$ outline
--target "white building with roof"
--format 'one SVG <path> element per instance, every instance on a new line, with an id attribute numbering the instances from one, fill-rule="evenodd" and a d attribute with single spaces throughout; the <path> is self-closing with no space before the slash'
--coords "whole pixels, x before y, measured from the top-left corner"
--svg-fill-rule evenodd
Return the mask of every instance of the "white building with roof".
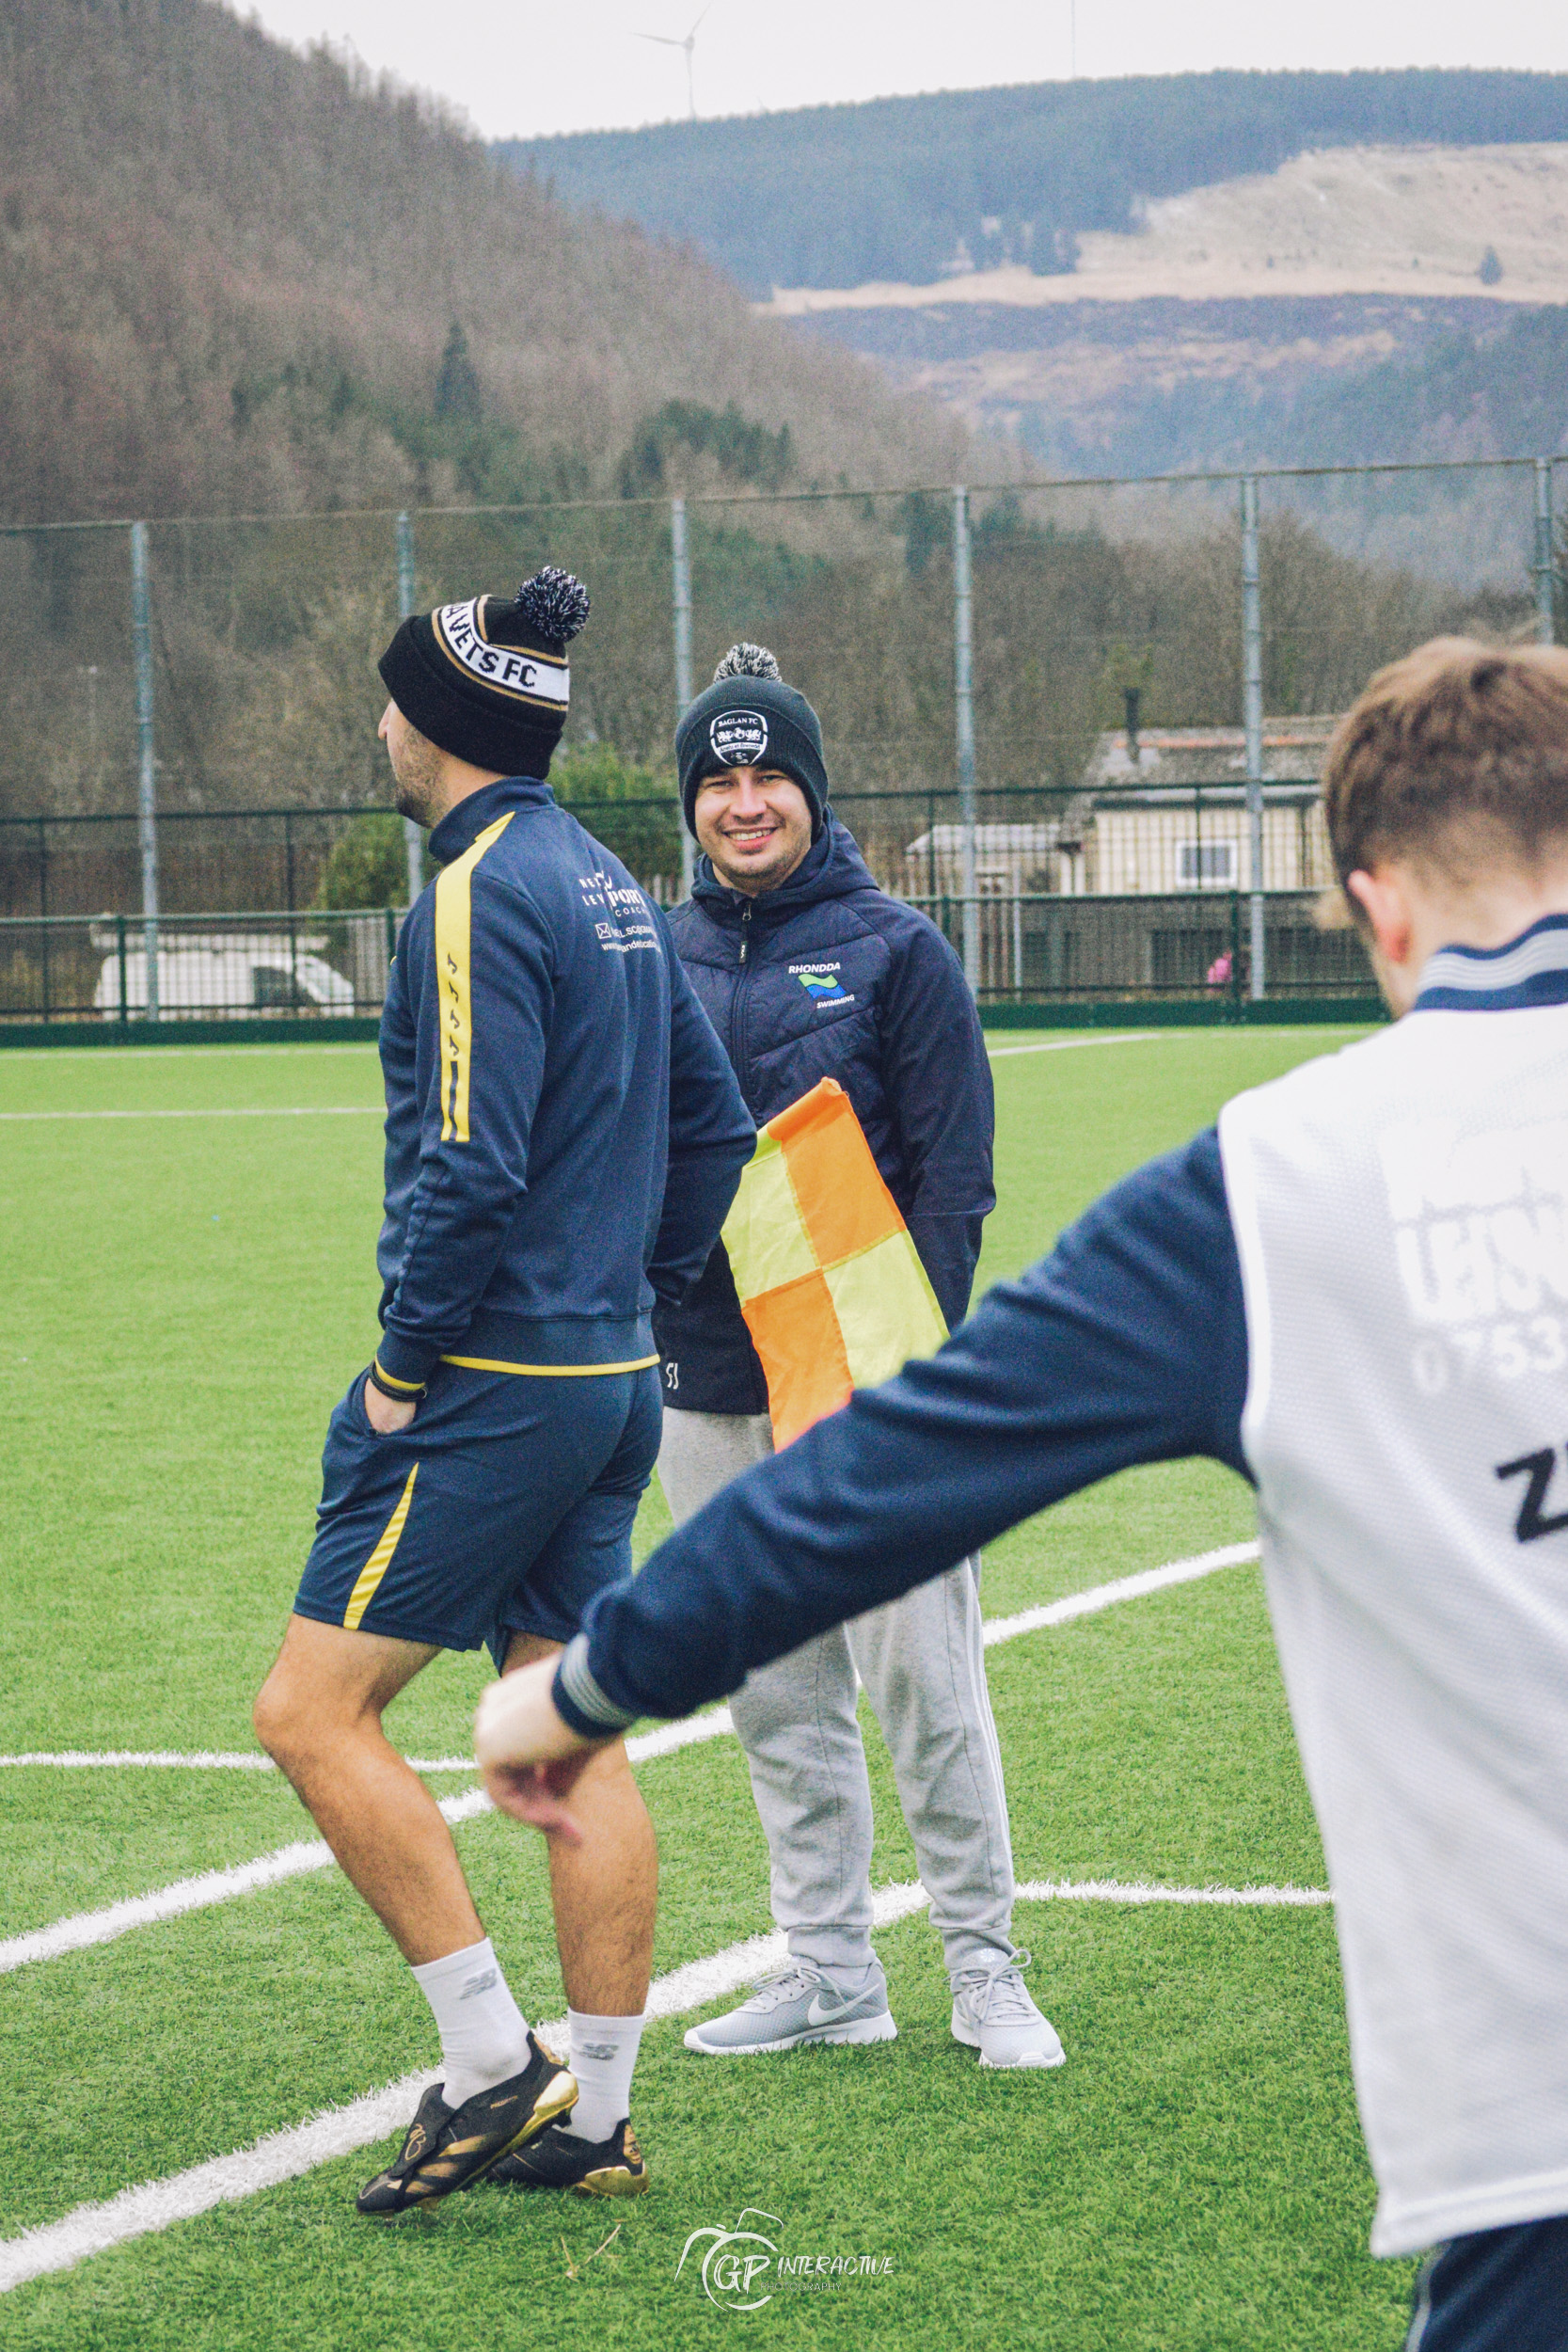
<path id="1" fill-rule="evenodd" d="M 1117 730 L 1100 737 L 1085 771 L 1083 790 L 1062 819 L 1059 888 L 1068 894 L 1167 894 L 1189 890 L 1250 888 L 1250 819 L 1246 805 L 1246 752 L 1242 727 L 1194 726 Z M 1322 888 L 1333 879 L 1321 798 L 1321 776 L 1336 715 L 1264 720 L 1262 736 L 1263 830 L 1261 887 L 1272 891 Z"/>

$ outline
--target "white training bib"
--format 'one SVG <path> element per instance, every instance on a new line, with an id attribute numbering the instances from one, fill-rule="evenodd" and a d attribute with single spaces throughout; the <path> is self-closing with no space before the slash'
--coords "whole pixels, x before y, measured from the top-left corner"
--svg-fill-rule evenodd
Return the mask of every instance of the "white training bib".
<path id="1" fill-rule="evenodd" d="M 1568 1008 L 1416 1012 L 1386 1032 L 1231 1103 L 1219 1120 L 1226 1181 L 1243 1268 L 1251 1364 L 1243 1443 L 1257 1480 L 1266 1581 L 1286 1685 L 1335 1890 L 1357 2096 L 1380 2193 L 1372 2251 L 1395 2255 L 1477 2230 L 1568 2212 Z"/>

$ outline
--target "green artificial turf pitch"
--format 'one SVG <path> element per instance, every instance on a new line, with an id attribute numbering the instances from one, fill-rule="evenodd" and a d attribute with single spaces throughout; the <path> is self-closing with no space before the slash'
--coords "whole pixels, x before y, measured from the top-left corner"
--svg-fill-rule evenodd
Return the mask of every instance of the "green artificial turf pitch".
<path id="1" fill-rule="evenodd" d="M 357 2220 L 351 2196 L 376 2158 L 369 2149 L 0 2296 L 0 2346 L 387 2352 L 756 2341 L 841 2347 L 1021 2344 L 1090 2352 L 1396 2346 L 1410 2273 L 1365 2253 L 1373 2193 L 1353 2111 L 1332 1923 L 1326 1911 L 1023 1902 L 1016 1927 L 1069 2058 L 1057 2074 L 988 2075 L 950 2040 L 937 1940 L 918 1915 L 880 1932 L 900 2038 L 890 2045 L 721 2064 L 685 2052 L 682 2017 L 649 2028 L 634 2104 L 656 2192 L 627 2208 L 476 2191 L 393 2231 Z M 278 1640 L 309 1533 L 325 1416 L 372 1343 L 379 1130 L 373 1050 L 290 1046 L 0 1056 L 0 1184 L 11 1284 L 0 1351 L 8 1434 L 2 1750 L 250 1749 L 249 1701 Z M 0 2238 L 248 2145 L 436 2058 L 424 2007 L 380 1930 L 327 1870 L 0 1977 L 11 2125 L 0 2161 Z M 1322 1886 L 1323 1864 L 1296 1764 L 1255 1566 L 1244 1565 L 993 1649 L 990 1661 L 1022 1878 Z M 1251 1030 L 1062 1041 L 1065 1051 L 998 1054 L 998 1195 L 981 1279 L 1018 1271 L 1110 1180 L 1208 1121 L 1227 1096 L 1344 1041 L 1331 1032 Z M 4 1937 L 312 1835 L 275 1774 L 38 1766 L 4 1771 Z M 1245 1488 L 1211 1465 L 1127 1474 L 1016 1532 L 987 1558 L 985 1606 L 995 1616 L 1253 1534 Z M 719 1740 L 641 1766 L 662 1854 L 659 1972 L 768 1929 L 765 1855 L 735 1743 Z M 487 1924 L 531 2015 L 562 2011 L 538 1843 L 494 1816 L 456 1832 Z M 884 2269 L 736 2314 L 707 2302 L 685 2242 L 752 2207 L 784 2254 L 869 2255 Z M 448 1657 L 419 1680 L 388 1723 L 412 1755 L 463 1754 L 483 1661 Z M 915 1875 L 879 1738 L 867 1730 L 879 1810 L 878 1883 Z M 667 1523 L 656 1488 L 639 1525 L 644 1548 Z M 38 1113 L 191 1113 L 184 1117 L 14 1117 Z"/>

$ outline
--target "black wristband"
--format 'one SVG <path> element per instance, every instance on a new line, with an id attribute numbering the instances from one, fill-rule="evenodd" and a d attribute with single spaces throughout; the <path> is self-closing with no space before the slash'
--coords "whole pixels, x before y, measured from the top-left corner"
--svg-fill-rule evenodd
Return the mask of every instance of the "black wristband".
<path id="1" fill-rule="evenodd" d="M 418 1403 L 426 1393 L 426 1385 L 422 1383 L 416 1387 L 404 1383 L 395 1383 L 383 1374 L 378 1361 L 372 1359 L 368 1375 L 371 1385 L 390 1400 L 406 1403 Z"/>

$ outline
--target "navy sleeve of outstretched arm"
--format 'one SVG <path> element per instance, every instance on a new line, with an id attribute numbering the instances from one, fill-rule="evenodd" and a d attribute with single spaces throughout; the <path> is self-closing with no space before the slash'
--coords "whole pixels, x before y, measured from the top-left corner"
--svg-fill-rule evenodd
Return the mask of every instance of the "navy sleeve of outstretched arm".
<path id="1" fill-rule="evenodd" d="M 909 1184 L 906 1222 L 951 1330 L 967 1312 L 985 1217 L 994 1205 L 992 1165 L 994 1103 L 990 1069 L 978 1013 L 957 957 L 933 925 L 922 921 L 898 942 L 896 967 L 889 988 L 882 1044 L 885 1089 L 897 1125 Z"/>
<path id="2" fill-rule="evenodd" d="M 554 988 L 554 956 L 544 919 L 526 896 L 481 872 L 471 879 L 467 969 L 460 997 L 438 972 L 421 993 L 420 1018 L 443 1023 L 450 1041 L 436 1056 L 429 1093 L 420 1105 L 420 1169 L 408 1214 L 403 1271 L 387 1308 L 376 1362 L 392 1382 L 414 1385 L 425 1382 L 442 1352 L 461 1339 L 492 1275 L 526 1184 L 530 1139 L 542 1085 Z"/>
<path id="3" fill-rule="evenodd" d="M 728 1057 L 686 974 L 662 916 L 658 916 L 671 979 L 670 1093 L 668 1168 L 660 1219 L 647 1276 L 658 1298 L 676 1302 L 704 1271 L 738 1186 L 740 1175 L 755 1146 L 755 1129 Z"/>
<path id="4" fill-rule="evenodd" d="M 1208 1454 L 1247 1476 L 1239 1430 L 1248 1371 L 1241 1276 L 1213 1131 L 1113 1188 L 1022 1280 L 998 1287 L 939 1354 L 866 1392 L 725 1490 L 660 1547 L 637 1579 L 612 1586 L 596 1601 L 557 1672 L 556 1701 L 573 1727 L 595 1737 L 643 1715 L 673 1717 L 735 1690 L 747 1674 L 826 1629 L 930 1579 L 1045 1505 L 1135 1463 Z"/>

